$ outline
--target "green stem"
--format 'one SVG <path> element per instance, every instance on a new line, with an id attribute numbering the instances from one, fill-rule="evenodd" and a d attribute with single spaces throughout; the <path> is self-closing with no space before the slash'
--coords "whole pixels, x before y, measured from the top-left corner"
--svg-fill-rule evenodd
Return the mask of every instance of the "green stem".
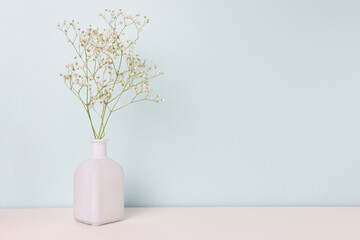
<path id="1" fill-rule="evenodd" d="M 105 103 L 104 102 L 103 107 L 101 118 L 101 122 L 99 130 L 98 137 L 96 138 L 100 139 L 102 138 L 101 135 L 102 130 L 103 126 L 104 119 L 106 111 L 106 108 L 107 104 Z"/>
<path id="2" fill-rule="evenodd" d="M 89 109 L 88 107 L 86 111 L 91 124 L 92 129 L 95 140 L 96 138 L 96 132 L 94 128 L 91 116 L 89 110 Z"/>

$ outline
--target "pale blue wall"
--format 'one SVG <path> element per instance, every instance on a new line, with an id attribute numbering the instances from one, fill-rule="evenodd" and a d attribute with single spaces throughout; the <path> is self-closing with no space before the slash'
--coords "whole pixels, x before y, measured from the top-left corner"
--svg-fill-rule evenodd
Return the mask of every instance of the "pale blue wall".
<path id="1" fill-rule="evenodd" d="M 266 1 L 223 1 L 101 0 L 11 1 L 0 1 L 0 75 L 1 83 L 0 106 L 0 208 L 29 207 L 67 207 L 72 205 L 73 171 L 80 162 L 89 156 L 91 132 L 87 119 L 80 105 L 63 84 L 58 76 L 73 55 L 63 36 L 54 25 L 66 18 L 95 25 L 101 21 L 96 14 L 103 9 L 122 7 L 132 13 L 140 12 L 151 17 L 151 24 L 144 29 L 138 52 L 158 63 L 166 75 L 155 82 L 154 87 L 167 99 L 164 104 L 147 103 L 135 105 L 115 115 L 108 127 L 109 155 L 124 167 L 126 174 L 126 206 L 237 206 L 280 205 L 360 205 L 360 2 L 347 0 L 317 1 Z"/>

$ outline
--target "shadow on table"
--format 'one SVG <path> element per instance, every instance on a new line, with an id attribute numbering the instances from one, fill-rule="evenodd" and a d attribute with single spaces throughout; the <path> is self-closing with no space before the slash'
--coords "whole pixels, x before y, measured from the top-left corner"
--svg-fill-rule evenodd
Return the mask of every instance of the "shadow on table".
<path id="1" fill-rule="evenodd" d="M 135 208 L 125 208 L 125 215 L 123 220 L 127 220 L 132 218 L 136 216 L 142 215 L 147 212 L 149 211 L 149 209 L 144 207 L 140 207 Z"/>

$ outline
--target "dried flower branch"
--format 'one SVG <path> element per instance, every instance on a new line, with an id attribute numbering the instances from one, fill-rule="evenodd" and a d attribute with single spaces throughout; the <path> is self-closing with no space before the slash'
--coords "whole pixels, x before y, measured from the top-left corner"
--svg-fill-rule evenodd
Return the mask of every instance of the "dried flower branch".
<path id="1" fill-rule="evenodd" d="M 57 24 L 59 30 L 63 32 L 67 39 L 67 42 L 71 44 L 76 53 L 73 62 L 66 65 L 66 74 L 60 74 L 66 85 L 81 102 L 89 118 L 93 134 L 95 139 L 102 139 L 105 135 L 105 129 L 112 113 L 132 104 L 137 102 L 146 101 L 150 101 L 159 102 L 165 100 L 158 95 L 152 98 L 152 88 L 148 81 L 164 73 L 157 70 L 157 65 L 145 60 L 140 59 L 139 54 L 135 53 L 134 50 L 141 31 L 145 25 L 149 24 L 149 18 L 145 16 L 140 20 L 140 14 L 133 16 L 124 14 L 122 9 L 115 10 L 105 9 L 105 13 L 98 13 L 105 20 L 109 28 L 101 30 L 90 25 L 87 29 L 82 29 L 74 21 Z M 100 119 L 100 125 L 98 129 L 94 127 L 93 114 L 96 114 Z M 126 102 L 120 103 L 120 99 L 126 99 Z"/>

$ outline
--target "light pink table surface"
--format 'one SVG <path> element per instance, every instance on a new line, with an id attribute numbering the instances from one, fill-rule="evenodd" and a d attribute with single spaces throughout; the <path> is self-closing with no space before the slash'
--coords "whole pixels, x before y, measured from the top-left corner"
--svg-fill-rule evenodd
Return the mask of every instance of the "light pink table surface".
<path id="1" fill-rule="evenodd" d="M 305 240 L 360 240 L 360 208 L 350 207 L 339 208 L 335 207 L 230 207 L 226 208 L 126 208 L 125 217 L 123 221 L 95 227 L 76 222 L 73 218 L 73 210 L 68 208 L 58 209 L 0 209 L 0 240 L 7 240 L 19 239 L 24 240 L 32 239 L 41 240 L 70 240 L 75 239 L 80 240 L 84 239 L 89 240 L 95 239 L 100 240 L 130 240 L 134 239 L 155 240 L 216 240 Z"/>

